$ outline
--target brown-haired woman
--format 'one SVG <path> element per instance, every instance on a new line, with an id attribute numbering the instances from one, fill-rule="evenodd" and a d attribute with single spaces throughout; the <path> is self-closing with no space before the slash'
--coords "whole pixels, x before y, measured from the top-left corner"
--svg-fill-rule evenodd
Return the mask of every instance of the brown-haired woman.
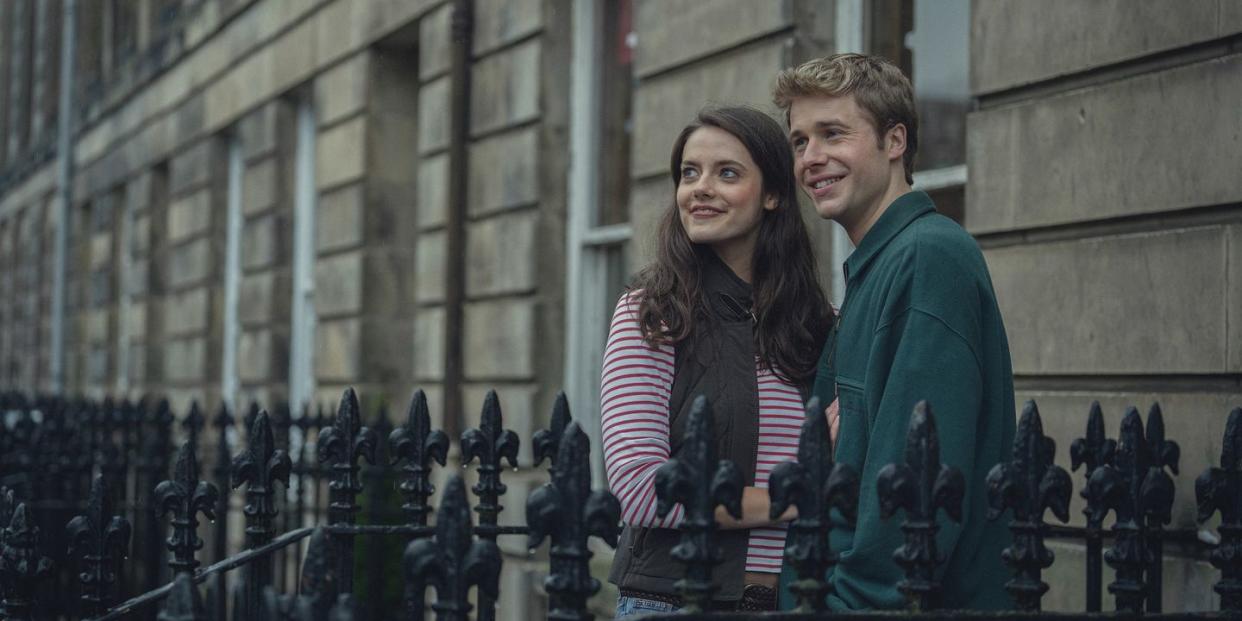
<path id="1" fill-rule="evenodd" d="M 621 501 L 626 526 L 609 579 L 621 588 L 617 618 L 641 612 L 672 611 L 681 606 L 672 584 L 683 575 L 683 565 L 670 557 L 682 516 L 680 505 L 662 520 L 655 516 L 654 474 L 658 467 L 678 452 L 692 398 L 703 393 L 712 404 L 721 458 L 732 459 L 744 473 L 743 516 L 739 521 L 718 510 L 724 559 L 715 571 L 717 607 L 725 609 L 774 609 L 785 533 L 783 523 L 769 520 L 768 473 L 775 464 L 795 458 L 803 407 L 831 321 L 831 311 L 818 285 L 811 243 L 798 208 L 792 153 L 782 128 L 766 114 L 743 106 L 704 110 L 676 139 L 671 158 L 671 175 L 677 196 L 660 223 L 657 260 L 640 272 L 616 308 L 604 357 L 602 385 L 602 421 L 605 464 L 610 487 Z"/>

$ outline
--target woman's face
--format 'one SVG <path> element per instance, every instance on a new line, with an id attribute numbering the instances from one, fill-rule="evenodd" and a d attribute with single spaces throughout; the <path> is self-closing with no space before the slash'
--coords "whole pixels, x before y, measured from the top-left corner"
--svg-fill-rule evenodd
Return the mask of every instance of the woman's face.
<path id="1" fill-rule="evenodd" d="M 682 152 L 681 176 L 676 193 L 676 202 L 681 222 L 692 242 L 711 246 L 725 262 L 736 268 L 736 261 L 749 261 L 753 255 L 763 211 L 776 208 L 775 197 L 764 196 L 762 174 L 744 145 L 733 135 L 719 128 L 707 126 L 695 130 L 686 141 Z"/>

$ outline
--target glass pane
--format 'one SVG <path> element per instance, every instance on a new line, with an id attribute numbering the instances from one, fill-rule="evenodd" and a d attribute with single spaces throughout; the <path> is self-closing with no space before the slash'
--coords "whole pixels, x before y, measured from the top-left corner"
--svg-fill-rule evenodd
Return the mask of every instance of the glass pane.
<path id="1" fill-rule="evenodd" d="M 916 162 L 916 170 L 928 170 L 961 164 L 965 162 L 965 118 L 971 103 L 969 84 L 969 0 L 916 0 L 914 8 L 914 29 L 906 37 L 906 45 L 911 51 L 913 80 L 920 123 L 921 144 Z"/>
<path id="2" fill-rule="evenodd" d="M 969 79 L 970 0 L 876 0 L 873 5 L 870 46 L 873 53 L 885 56 L 899 65 L 913 81 L 920 128 L 920 145 L 915 168 L 921 172 L 965 163 L 965 117 L 971 106 Z"/>
<path id="3" fill-rule="evenodd" d="M 632 128 L 633 42 L 631 0 L 617 0 L 603 3 L 604 10 L 600 105 L 600 175 L 598 213 L 594 214 L 592 225 L 607 225 L 628 222 L 630 153 Z"/>

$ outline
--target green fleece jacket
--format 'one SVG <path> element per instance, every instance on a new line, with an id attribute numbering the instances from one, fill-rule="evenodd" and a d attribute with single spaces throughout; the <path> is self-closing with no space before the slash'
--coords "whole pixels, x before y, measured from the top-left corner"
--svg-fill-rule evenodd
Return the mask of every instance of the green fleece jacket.
<path id="1" fill-rule="evenodd" d="M 1015 428 L 1012 370 L 1006 335 L 985 261 L 974 239 L 957 224 L 936 212 L 930 197 L 918 191 L 903 195 L 890 205 L 845 263 L 846 291 L 835 339 L 825 346 L 813 392 L 826 405 L 839 396 L 841 417 L 836 458 L 859 472 L 861 484 L 856 527 L 839 523 L 829 538 L 841 561 L 829 575 L 834 591 L 827 602 L 833 610 L 904 608 L 905 599 L 895 586 L 904 574 L 891 555 L 904 542 L 900 527 L 904 512 L 882 520 L 876 488 L 877 473 L 886 464 L 902 461 L 910 415 L 917 401 L 928 400 L 939 432 L 942 462 L 961 469 L 967 483 L 961 525 L 939 512 L 937 547 L 945 559 L 940 577 L 943 587 L 942 607 L 954 609 L 995 609 L 1012 607 L 1003 585 L 1012 575 L 1001 559 L 1001 550 L 1011 542 L 1005 519 L 988 521 L 985 476 L 996 463 L 1009 460 Z M 782 605 L 793 605 L 786 588 L 782 588 Z M 794 579 L 786 567 L 782 587 Z"/>

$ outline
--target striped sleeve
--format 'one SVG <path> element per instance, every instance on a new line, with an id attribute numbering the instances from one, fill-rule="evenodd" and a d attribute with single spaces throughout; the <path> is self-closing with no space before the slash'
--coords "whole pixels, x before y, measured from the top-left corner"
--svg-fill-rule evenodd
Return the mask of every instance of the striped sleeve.
<path id="1" fill-rule="evenodd" d="M 673 528 L 681 521 L 683 509 L 679 504 L 663 519 L 657 518 L 654 480 L 656 469 L 669 459 L 669 403 L 674 371 L 674 353 L 671 344 L 654 348 L 644 342 L 637 318 L 639 292 L 629 292 L 621 298 L 614 314 L 604 354 L 601 385 L 601 406 L 603 453 L 609 487 L 621 504 L 623 521 L 629 525 Z"/>

